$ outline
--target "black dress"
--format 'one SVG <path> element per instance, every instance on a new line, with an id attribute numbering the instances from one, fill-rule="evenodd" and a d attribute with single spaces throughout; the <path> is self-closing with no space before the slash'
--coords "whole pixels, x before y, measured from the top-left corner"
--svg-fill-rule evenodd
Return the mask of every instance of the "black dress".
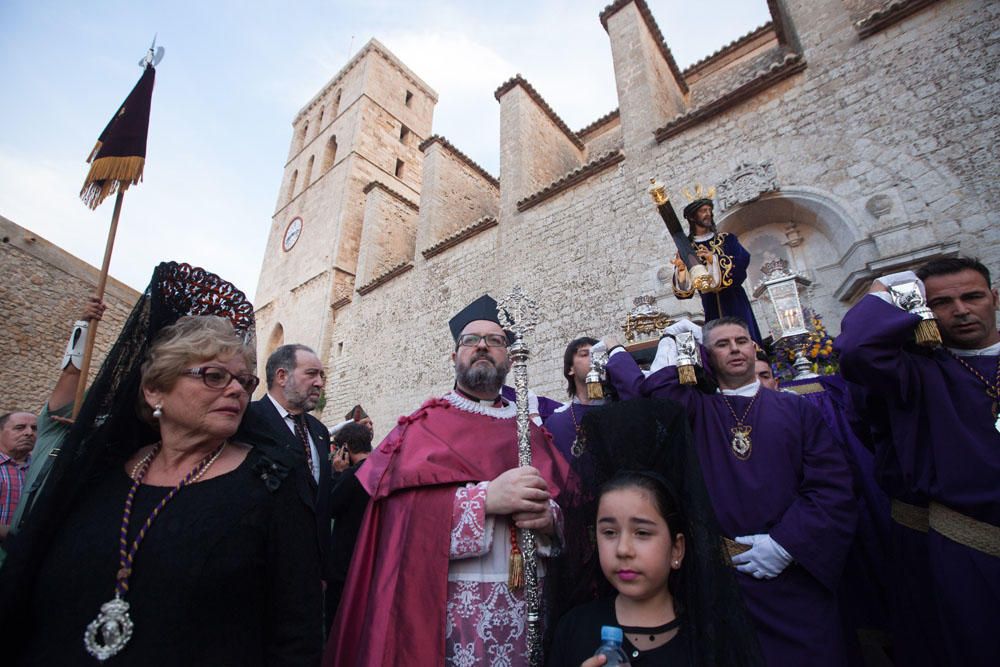
<path id="1" fill-rule="evenodd" d="M 232 472 L 185 487 L 166 505 L 149 530 L 136 555 L 127 597 L 135 633 L 124 649 L 104 663 L 110 665 L 211 665 L 215 666 L 317 665 L 322 651 L 320 566 L 315 524 L 308 487 L 293 468 L 279 484 L 268 460 L 255 450 Z M 101 477 L 62 524 L 40 566 L 30 608 L 31 622 L 19 665 L 99 665 L 84 649 L 84 630 L 114 594 L 115 575 L 119 567 L 118 549 L 120 522 L 131 479 L 117 466 Z M 129 543 L 169 488 L 141 485 L 136 493 L 129 530 Z"/>
<path id="2" fill-rule="evenodd" d="M 584 661 L 594 655 L 601 643 L 601 626 L 613 626 L 622 627 L 616 617 L 614 595 L 577 606 L 568 612 L 558 623 L 547 661 L 548 667 L 578 667 Z M 632 666 L 643 665 L 690 665 L 691 656 L 683 623 L 676 635 L 664 645 L 645 651 L 638 651 L 625 636 L 622 647 Z"/>

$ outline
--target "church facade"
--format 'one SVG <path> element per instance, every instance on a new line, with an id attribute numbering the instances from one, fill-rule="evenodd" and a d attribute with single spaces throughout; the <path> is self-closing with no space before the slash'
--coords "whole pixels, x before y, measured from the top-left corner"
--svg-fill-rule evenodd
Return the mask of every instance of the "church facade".
<path id="1" fill-rule="evenodd" d="M 539 393 L 563 400 L 562 351 L 572 337 L 618 332 L 636 297 L 656 296 L 656 307 L 671 316 L 702 317 L 698 300 L 676 300 L 670 288 L 672 247 L 647 191 L 652 176 L 664 183 L 678 212 L 687 203 L 681 192 L 697 183 L 716 187 L 716 218 L 720 231 L 736 233 L 753 256 L 746 287 L 752 293 L 764 262 L 780 258 L 810 283 L 802 298 L 836 334 L 841 316 L 879 274 L 910 268 L 930 258 L 969 253 L 1000 272 L 996 98 L 1000 97 L 1000 4 L 981 0 L 768 0 L 772 21 L 683 71 L 676 64 L 645 1 L 618 0 L 599 14 L 611 45 L 619 106 L 581 130 L 571 130 L 530 83 L 517 75 L 495 89 L 500 109 L 500 178 L 488 173 L 445 138 L 431 133 L 436 92 L 374 39 L 299 111 L 257 290 L 258 353 L 261 361 L 279 344 L 296 341 L 314 347 L 328 368 L 324 421 L 332 423 L 358 402 L 372 414 L 379 437 L 427 397 L 451 388 L 449 316 L 485 291 L 498 298 L 518 284 L 539 303 L 541 319 L 531 339 L 530 384 Z M 766 301 L 753 300 L 763 334 L 775 326 Z"/>

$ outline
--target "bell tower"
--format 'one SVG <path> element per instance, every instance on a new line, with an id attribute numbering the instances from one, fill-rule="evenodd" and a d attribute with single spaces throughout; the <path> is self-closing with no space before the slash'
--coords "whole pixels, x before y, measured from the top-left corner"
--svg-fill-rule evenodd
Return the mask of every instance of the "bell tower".
<path id="1" fill-rule="evenodd" d="M 437 94 L 377 40 L 372 39 L 297 113 L 292 123 L 293 133 L 256 291 L 258 352 L 259 366 L 278 345 L 297 342 L 313 347 L 322 360 L 329 357 L 329 332 L 338 307 L 348 302 L 358 285 L 359 255 L 364 260 L 362 237 L 367 244 L 371 234 L 364 234 L 366 200 L 373 183 L 388 189 L 414 205 L 419 204 L 423 154 L 418 147 L 430 134 Z"/>

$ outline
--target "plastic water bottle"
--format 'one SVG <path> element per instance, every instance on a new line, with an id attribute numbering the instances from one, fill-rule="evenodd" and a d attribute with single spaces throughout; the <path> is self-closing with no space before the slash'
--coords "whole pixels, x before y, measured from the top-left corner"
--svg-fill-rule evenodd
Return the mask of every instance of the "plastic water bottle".
<path id="1" fill-rule="evenodd" d="M 630 663 L 622 648 L 623 638 L 623 632 L 621 628 L 614 626 L 602 626 L 601 633 L 601 639 L 602 643 L 594 655 L 604 655 L 607 659 L 606 665 L 609 667 L 616 666 L 630 667 Z"/>

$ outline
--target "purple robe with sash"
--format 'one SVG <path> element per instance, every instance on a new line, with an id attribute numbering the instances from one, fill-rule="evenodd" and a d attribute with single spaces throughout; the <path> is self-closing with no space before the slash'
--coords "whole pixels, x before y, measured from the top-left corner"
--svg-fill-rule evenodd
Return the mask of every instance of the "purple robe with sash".
<path id="1" fill-rule="evenodd" d="M 892 440 L 904 484 L 925 495 L 932 502 L 985 524 L 985 530 L 995 532 L 1000 525 L 1000 436 L 991 413 L 992 403 L 982 382 L 944 349 L 921 349 L 911 343 L 919 318 L 868 294 L 846 314 L 836 344 L 844 377 L 863 386 L 884 401 L 892 434 Z M 1000 665 L 1000 558 L 943 535 L 941 531 L 952 532 L 953 521 L 943 521 L 936 530 L 933 515 L 927 541 L 931 593 L 937 604 L 938 633 L 948 664 L 975 665 Z M 963 356 L 963 360 L 991 382 L 996 379 L 998 356 Z"/>
<path id="2" fill-rule="evenodd" d="M 794 560 L 777 578 L 761 581 L 741 572 L 737 575 L 749 612 L 754 620 L 767 665 L 845 665 L 847 660 L 836 594 L 844 562 L 854 534 L 857 514 L 851 472 L 838 445 L 816 409 L 798 396 L 761 388 L 744 423 L 751 425 L 752 450 L 748 459 L 739 460 L 730 447 L 735 419 L 720 394 L 708 395 L 678 383 L 676 367 L 669 366 L 647 377 L 641 387 L 643 395 L 673 399 L 686 406 L 712 505 L 726 538 L 767 533 L 791 554 Z M 752 401 L 749 397 L 727 396 L 735 413 L 742 416 Z"/>
<path id="3" fill-rule="evenodd" d="M 892 508 L 887 530 L 885 583 L 889 613 L 886 621 L 891 637 L 893 658 L 897 664 L 918 667 L 935 667 L 946 663 L 941 642 L 936 640 L 937 630 L 936 609 L 930 586 L 930 572 L 927 555 L 927 534 L 926 515 L 928 503 L 925 495 L 911 489 L 906 485 L 893 445 L 891 428 L 883 402 L 859 385 L 848 383 L 852 407 L 850 414 L 852 431 L 873 453 L 874 479 L 890 499 Z"/>
<path id="4" fill-rule="evenodd" d="M 888 632 L 889 602 L 885 583 L 889 578 L 886 563 L 889 547 L 890 502 L 875 480 L 875 464 L 872 452 L 855 434 L 852 425 L 854 409 L 847 383 L 837 374 L 782 383 L 782 388 L 794 391 L 817 408 L 836 439 L 843 447 L 845 458 L 852 471 L 855 494 L 858 500 L 858 525 L 846 562 L 838 594 L 839 602 L 853 664 L 863 664 L 861 638 L 868 643 L 882 640 Z"/>

